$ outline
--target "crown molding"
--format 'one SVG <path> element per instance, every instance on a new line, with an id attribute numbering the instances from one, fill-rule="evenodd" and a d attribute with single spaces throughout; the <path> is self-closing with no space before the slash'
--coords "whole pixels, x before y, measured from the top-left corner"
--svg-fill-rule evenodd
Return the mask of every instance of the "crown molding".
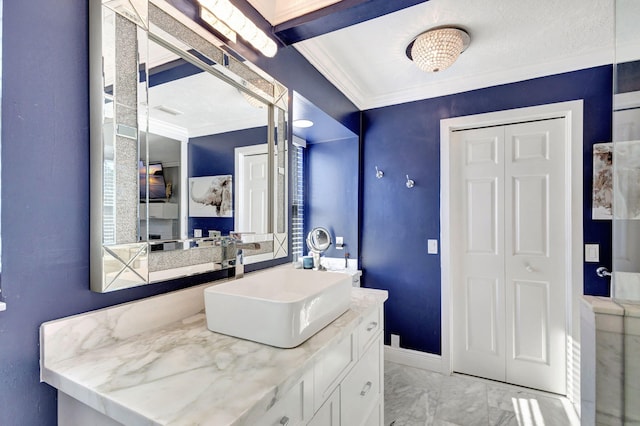
<path id="1" fill-rule="evenodd" d="M 351 101 L 358 109 L 363 110 L 366 99 L 364 95 L 364 90 L 348 72 L 335 63 L 329 52 L 325 50 L 322 46 L 311 41 L 306 41 L 305 44 L 297 44 L 293 46 L 323 75 Z M 313 48 L 309 48 L 309 43 L 313 43 Z M 326 66 L 325 64 L 331 64 L 331 67 Z"/>
<path id="2" fill-rule="evenodd" d="M 376 94 L 365 93 L 363 88 L 352 75 L 331 57 L 330 53 L 323 49 L 319 44 L 309 45 L 307 40 L 306 44 L 296 44 L 295 48 L 352 102 L 361 110 L 366 110 L 420 100 L 444 96 L 494 86 L 526 80 L 613 63 L 613 52 L 608 49 L 602 49 L 571 57 L 566 57 L 560 60 L 543 62 L 536 64 L 473 75 L 441 80 L 433 83 L 428 83 L 412 86 L 402 90 Z"/>

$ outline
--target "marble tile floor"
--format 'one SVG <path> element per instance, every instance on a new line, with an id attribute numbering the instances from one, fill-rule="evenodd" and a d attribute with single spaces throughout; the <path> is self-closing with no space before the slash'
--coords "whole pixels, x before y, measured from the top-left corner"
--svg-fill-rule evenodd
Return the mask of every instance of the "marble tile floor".
<path id="1" fill-rule="evenodd" d="M 557 395 L 464 375 L 455 374 L 450 376 L 385 361 L 385 426 L 512 426 L 578 426 L 580 422 L 570 402 L 565 398 Z"/>

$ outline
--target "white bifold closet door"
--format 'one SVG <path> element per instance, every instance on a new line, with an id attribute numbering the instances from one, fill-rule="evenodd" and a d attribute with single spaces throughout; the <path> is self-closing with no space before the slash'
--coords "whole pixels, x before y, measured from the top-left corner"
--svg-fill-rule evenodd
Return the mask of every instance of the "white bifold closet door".
<path id="1" fill-rule="evenodd" d="M 453 351 L 452 356 L 454 371 L 562 394 L 566 394 L 566 320 L 565 315 L 568 212 L 565 199 L 567 138 L 564 118 L 452 132 L 451 147 L 453 161 L 451 170 L 452 232 Z"/>

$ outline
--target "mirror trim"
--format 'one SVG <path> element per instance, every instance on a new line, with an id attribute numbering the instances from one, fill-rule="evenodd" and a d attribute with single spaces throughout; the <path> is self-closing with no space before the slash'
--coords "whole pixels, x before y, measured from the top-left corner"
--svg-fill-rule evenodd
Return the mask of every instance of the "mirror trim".
<path id="1" fill-rule="evenodd" d="M 279 181 L 280 171 L 273 158 L 276 150 L 275 128 L 278 128 L 278 150 L 285 158 L 287 153 L 286 119 L 280 123 L 288 108 L 288 92 L 284 86 L 225 50 L 232 51 L 210 33 L 188 18 L 164 0 L 142 0 L 115 3 L 104 0 L 89 0 L 90 36 L 89 40 L 90 126 L 91 142 L 90 199 L 91 203 L 90 268 L 91 290 L 98 292 L 108 292 L 222 269 L 226 258 L 221 260 L 222 250 L 212 241 L 207 242 L 193 239 L 178 240 L 184 249 L 164 252 L 153 252 L 149 241 L 139 241 L 140 227 L 139 201 L 136 178 L 136 195 L 132 201 L 130 191 L 124 190 L 124 202 L 135 206 L 136 223 L 125 227 L 125 237 L 116 237 L 114 243 L 104 244 L 103 233 L 104 221 L 105 137 L 102 130 L 105 125 L 105 92 L 103 54 L 103 10 L 113 14 L 116 24 L 128 27 L 122 42 L 122 34 L 117 31 L 115 39 L 124 46 L 121 51 L 105 52 L 114 56 L 114 86 L 112 103 L 114 111 L 113 126 L 114 147 L 119 150 L 122 140 L 129 140 L 128 145 L 136 146 L 136 156 L 129 152 L 125 155 L 115 154 L 116 158 L 124 158 L 126 168 L 133 168 L 133 159 L 137 175 L 139 140 L 141 133 L 150 130 L 148 113 L 142 122 L 139 117 L 138 74 L 142 60 L 126 57 L 129 71 L 121 72 L 122 52 L 139 51 L 136 39 L 146 43 L 153 41 L 177 54 L 185 60 L 212 74 L 238 89 L 268 104 L 268 170 L 269 174 L 267 228 L 270 253 L 256 252 L 253 257 L 248 252 L 247 263 L 284 257 L 288 256 L 286 173 L 286 159 L 283 183 Z M 275 200 L 281 185 L 285 188 L 283 211 L 274 218 Z M 205 61 L 171 44 L 172 38 L 193 49 L 214 65 L 208 65 Z M 126 212 L 120 212 L 120 204 L 116 202 L 118 213 L 124 217 L 132 217 Z M 122 80 L 125 90 L 118 92 L 117 86 Z M 284 219 L 284 232 L 273 233 L 283 227 L 279 219 Z M 130 190 L 130 178 L 122 181 Z M 283 123 L 286 132 L 279 131 Z"/>

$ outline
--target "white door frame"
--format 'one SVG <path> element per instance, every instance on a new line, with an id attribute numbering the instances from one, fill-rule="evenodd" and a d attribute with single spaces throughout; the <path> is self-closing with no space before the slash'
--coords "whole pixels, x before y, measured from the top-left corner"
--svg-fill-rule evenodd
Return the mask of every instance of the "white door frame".
<path id="1" fill-rule="evenodd" d="M 566 248 L 567 270 L 566 300 L 567 362 L 567 396 L 575 405 L 580 403 L 580 364 L 580 299 L 583 292 L 583 110 L 583 100 L 578 100 L 538 106 L 444 119 L 440 123 L 440 193 L 441 253 L 441 331 L 442 346 L 441 367 L 443 373 L 448 375 L 452 373 L 452 335 L 453 331 L 451 285 L 450 279 L 452 267 L 451 238 L 450 184 L 451 162 L 449 145 L 451 131 L 550 118 L 566 118 L 568 143 L 565 157 L 567 161 L 565 175 L 566 188 L 565 211 L 570 212 L 566 220 L 567 240 L 571 242 Z"/>

